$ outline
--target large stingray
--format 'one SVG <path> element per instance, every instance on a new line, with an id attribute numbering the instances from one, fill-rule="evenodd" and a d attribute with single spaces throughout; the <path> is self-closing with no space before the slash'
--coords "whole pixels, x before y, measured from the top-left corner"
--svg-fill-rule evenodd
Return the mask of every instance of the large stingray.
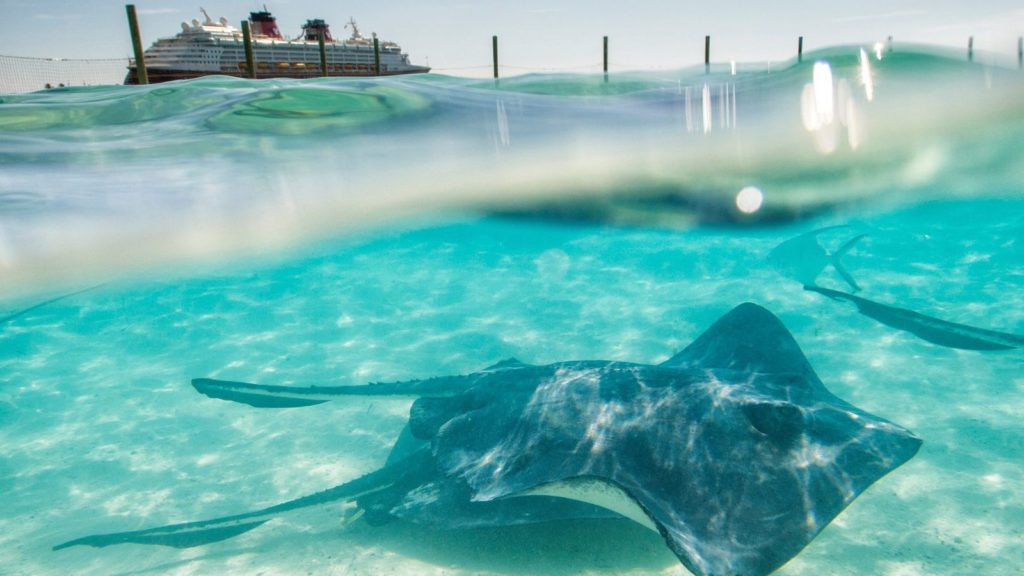
<path id="1" fill-rule="evenodd" d="M 658 366 L 608 361 L 574 361 L 535 367 L 510 359 L 470 375 L 358 386 L 292 388 L 200 379 L 192 383 L 204 395 L 265 407 L 308 406 L 347 395 L 410 395 L 418 397 L 411 409 L 409 422 L 386 465 L 373 473 L 327 490 L 249 513 L 136 531 L 86 536 L 54 547 L 134 543 L 189 547 L 222 540 L 258 527 L 273 516 L 304 507 L 342 500 L 354 500 L 376 524 L 393 517 L 446 528 L 509 524 L 598 515 L 615 511 L 658 532 L 682 563 L 695 574 L 768 574 L 793 557 L 868 486 L 914 456 L 921 441 L 903 428 L 848 404 L 825 389 L 785 326 L 767 310 L 748 302 L 731 310 L 684 350 Z"/>

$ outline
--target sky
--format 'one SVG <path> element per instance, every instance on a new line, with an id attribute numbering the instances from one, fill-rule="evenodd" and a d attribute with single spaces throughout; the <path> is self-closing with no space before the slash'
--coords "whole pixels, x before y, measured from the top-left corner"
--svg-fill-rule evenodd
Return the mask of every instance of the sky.
<path id="1" fill-rule="evenodd" d="M 798 36 L 804 36 L 804 51 L 841 44 L 872 43 L 893 35 L 895 41 L 944 45 L 966 49 L 968 37 L 973 35 L 976 55 L 997 54 L 1012 64 L 1016 59 L 1017 38 L 1024 33 L 1024 4 L 1019 0 L 861 0 L 854 2 L 799 0 L 772 2 L 748 0 L 689 2 L 682 0 L 565 0 L 561 1 L 517 0 L 265 0 L 286 37 L 297 35 L 306 18 L 323 18 L 331 25 L 336 37 L 348 35 L 342 27 L 353 16 L 364 33 L 377 32 L 381 39 L 398 42 L 417 64 L 429 64 L 438 72 L 477 77 L 491 73 L 491 35 L 499 35 L 501 64 L 507 74 L 534 71 L 599 71 L 603 36 L 609 36 L 611 69 L 674 69 L 703 62 L 704 35 L 712 36 L 712 60 L 761 63 L 785 60 L 795 54 Z M 98 0 L 0 0 L 3 27 L 0 31 L 0 55 L 57 58 L 125 58 L 132 54 L 124 1 Z M 265 3 L 248 0 L 135 0 L 144 45 L 179 31 L 181 21 L 201 18 L 200 3 L 215 20 L 224 15 L 234 26 Z"/>

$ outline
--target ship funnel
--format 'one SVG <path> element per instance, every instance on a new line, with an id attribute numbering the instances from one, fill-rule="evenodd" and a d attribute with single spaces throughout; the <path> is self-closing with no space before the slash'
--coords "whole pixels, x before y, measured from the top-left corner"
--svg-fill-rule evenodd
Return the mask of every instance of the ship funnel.
<path id="1" fill-rule="evenodd" d="M 256 37 L 266 37 L 278 39 L 284 39 L 277 26 L 276 20 L 269 11 L 264 10 L 257 12 L 250 12 L 250 19 Z"/>
<path id="2" fill-rule="evenodd" d="M 304 39 L 308 41 L 318 41 L 322 35 L 326 43 L 333 41 L 328 24 L 323 19 L 310 19 L 302 26 Z"/>

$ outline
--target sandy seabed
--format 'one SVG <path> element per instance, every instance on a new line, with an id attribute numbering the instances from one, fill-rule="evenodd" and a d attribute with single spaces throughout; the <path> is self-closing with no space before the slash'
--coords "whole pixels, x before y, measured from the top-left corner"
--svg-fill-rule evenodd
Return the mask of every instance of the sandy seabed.
<path id="1" fill-rule="evenodd" d="M 336 384 L 396 380 L 471 372 L 510 356 L 535 364 L 576 358 L 659 362 L 682 348 L 730 307 L 754 300 L 776 313 L 793 333 L 826 386 L 841 398 L 910 429 L 925 441 L 919 455 L 865 492 L 778 574 L 887 575 L 1019 574 L 1024 568 L 1024 376 L 1021 351 L 986 353 L 946 349 L 885 326 L 782 278 L 764 262 L 769 249 L 788 237 L 830 221 L 770 229 L 673 232 L 483 220 L 366 236 L 283 257 L 117 282 L 30 311 L 0 325 L 0 573 L 12 575 L 89 574 L 686 574 L 659 536 L 625 520 L 564 521 L 541 525 L 445 532 L 400 522 L 378 527 L 343 521 L 349 510 L 338 504 L 291 515 L 231 540 L 186 550 L 134 545 L 52 551 L 52 545 L 87 534 L 130 530 L 251 510 L 336 485 L 380 467 L 407 416 L 409 400 L 359 399 L 294 410 L 259 410 L 200 397 L 188 379 L 203 376 L 276 384 Z M 999 218 L 1021 210 L 1020 203 L 977 208 L 989 225 L 954 225 L 957 205 L 927 206 L 859 219 L 870 236 L 846 258 L 868 297 L 967 324 L 1020 333 L 1024 324 L 1022 223 Z M 840 288 L 838 276 L 826 270 L 820 283 Z M 9 312 L 33 301 L 0 303 Z"/>

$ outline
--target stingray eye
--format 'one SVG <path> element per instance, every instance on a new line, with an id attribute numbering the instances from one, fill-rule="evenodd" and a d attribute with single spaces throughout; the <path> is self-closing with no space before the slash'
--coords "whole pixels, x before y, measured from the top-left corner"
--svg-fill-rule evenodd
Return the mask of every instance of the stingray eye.
<path id="1" fill-rule="evenodd" d="M 790 404 L 763 402 L 747 404 L 742 407 L 743 413 L 753 427 L 778 446 L 787 448 L 800 435 L 804 428 L 804 421 L 801 409 Z"/>
<path id="2" fill-rule="evenodd" d="M 426 440 L 433 438 L 444 424 L 465 410 L 465 400 L 461 397 L 444 398 L 428 397 L 421 397 L 414 402 L 410 409 L 409 428 L 415 438 Z"/>

